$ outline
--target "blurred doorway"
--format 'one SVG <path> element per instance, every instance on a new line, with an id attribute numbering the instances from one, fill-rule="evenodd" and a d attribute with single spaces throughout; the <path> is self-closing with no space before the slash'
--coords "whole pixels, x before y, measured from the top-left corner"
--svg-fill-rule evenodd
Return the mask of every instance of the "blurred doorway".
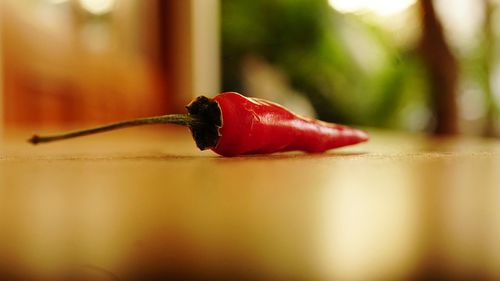
<path id="1" fill-rule="evenodd" d="M 215 94 L 218 89 L 218 64 L 211 61 L 218 62 L 218 45 L 217 0 L 204 1 L 194 0 L 186 1 L 94 0 L 4 0 L 1 12 L 1 41 L 3 77 L 3 123 L 6 128 L 23 127 L 64 126 L 76 123 L 94 123 L 178 111 L 196 94 Z M 197 45 L 204 46 L 201 53 Z"/>

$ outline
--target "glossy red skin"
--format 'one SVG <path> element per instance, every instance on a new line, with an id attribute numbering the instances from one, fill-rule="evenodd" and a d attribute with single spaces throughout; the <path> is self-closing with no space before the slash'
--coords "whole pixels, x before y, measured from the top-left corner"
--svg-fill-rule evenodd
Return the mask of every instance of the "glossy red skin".
<path id="1" fill-rule="evenodd" d="M 331 149 L 363 142 L 368 140 L 368 135 L 360 130 L 337 124 L 328 123 L 313 119 L 300 116 L 277 104 L 262 99 L 248 98 L 234 92 L 227 92 L 220 94 L 213 98 L 219 105 L 222 117 L 222 125 L 219 131 L 220 138 L 216 146 L 211 150 L 223 156 L 234 156 L 248 154 L 264 154 L 297 150 L 312 153 L 319 153 Z"/>

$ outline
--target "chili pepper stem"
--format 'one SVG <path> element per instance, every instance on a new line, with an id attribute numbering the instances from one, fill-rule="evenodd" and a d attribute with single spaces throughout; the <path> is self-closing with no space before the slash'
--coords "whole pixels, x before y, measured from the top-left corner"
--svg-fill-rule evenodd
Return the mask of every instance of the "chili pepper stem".
<path id="1" fill-rule="evenodd" d="M 122 121 L 87 129 L 71 131 L 69 132 L 58 134 L 44 136 L 34 135 L 28 141 L 33 144 L 43 143 L 89 135 L 113 130 L 123 128 L 143 125 L 160 124 L 173 124 L 191 127 L 193 125 L 203 123 L 203 122 L 197 115 L 183 114 L 173 114 L 169 115 L 140 118 Z"/>

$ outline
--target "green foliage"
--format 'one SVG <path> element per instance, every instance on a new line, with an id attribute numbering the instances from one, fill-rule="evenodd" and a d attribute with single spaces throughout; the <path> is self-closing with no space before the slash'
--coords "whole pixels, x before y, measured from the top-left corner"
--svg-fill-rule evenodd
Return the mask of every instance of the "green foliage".
<path id="1" fill-rule="evenodd" d="M 238 90 L 243 92 L 241 76 L 242 62 L 247 55 L 256 55 L 264 59 L 287 75 L 293 88 L 308 97 L 321 119 L 335 122 L 392 127 L 403 127 L 407 125 L 396 121 L 408 102 L 418 102 L 422 107 L 426 105 L 425 86 L 425 76 L 417 56 L 411 51 L 402 51 L 396 49 L 381 29 L 350 16 L 339 14 L 330 8 L 326 0 L 222 0 L 222 47 L 223 85 L 225 90 Z M 379 55 L 371 55 L 373 63 L 369 64 L 364 59 L 373 50 L 378 50 Z M 358 45 L 346 42 L 351 39 L 360 41 Z"/>

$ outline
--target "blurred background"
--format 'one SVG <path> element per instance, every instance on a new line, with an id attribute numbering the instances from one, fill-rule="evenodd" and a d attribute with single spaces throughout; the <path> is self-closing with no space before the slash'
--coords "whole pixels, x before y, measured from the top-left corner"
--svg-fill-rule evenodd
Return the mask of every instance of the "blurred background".
<path id="1" fill-rule="evenodd" d="M 2 128 L 6 129 L 22 127 L 59 127 L 104 122 L 126 118 L 183 111 L 183 106 L 198 94 L 212 96 L 221 91 L 238 91 L 246 95 L 267 98 L 283 104 L 302 114 L 312 115 L 328 121 L 372 127 L 441 134 L 463 134 L 496 137 L 500 136 L 500 7 L 500 0 L 380 0 L 376 1 L 362 0 L 168 0 L 1 0 L 0 75 Z"/>

